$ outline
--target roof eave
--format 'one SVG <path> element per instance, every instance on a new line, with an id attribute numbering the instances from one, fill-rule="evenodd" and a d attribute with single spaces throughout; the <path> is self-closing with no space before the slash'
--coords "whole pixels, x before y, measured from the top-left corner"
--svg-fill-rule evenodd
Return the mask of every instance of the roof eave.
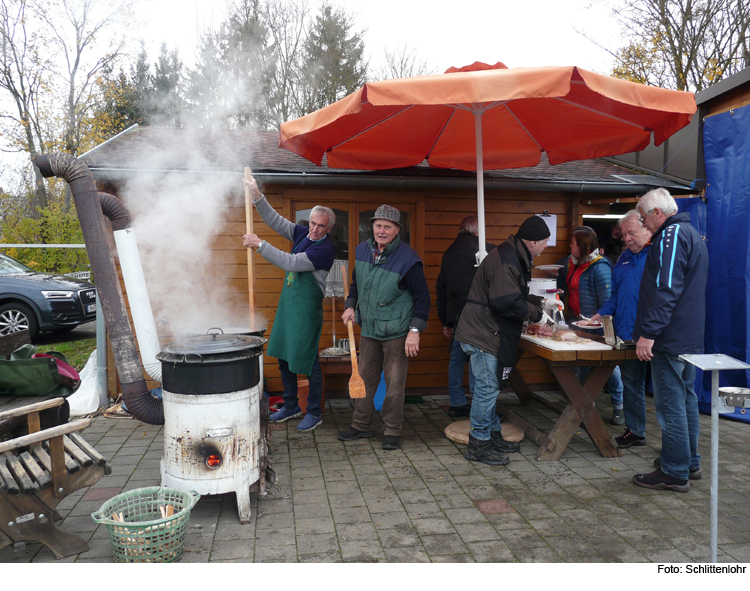
<path id="1" fill-rule="evenodd" d="M 442 188 L 459 189 L 476 189 L 476 178 L 434 178 L 407 176 L 381 175 L 374 173 L 340 174 L 335 173 L 282 172 L 254 170 L 252 175 L 265 184 L 320 187 L 350 187 L 404 189 Z M 589 181 L 582 180 L 508 179 L 486 178 L 484 184 L 485 190 L 515 190 L 574 193 L 602 193 L 638 195 L 648 191 L 658 186 L 645 183 Z M 104 168 L 90 167 L 91 172 L 96 180 L 114 180 L 125 179 L 136 173 L 187 174 L 204 175 L 233 175 L 242 176 L 243 172 L 219 171 L 191 171 L 172 169 L 146 171 L 137 169 L 119 168 Z M 669 186 L 670 191 L 677 194 L 690 194 L 696 191 L 686 185 L 674 184 Z"/>

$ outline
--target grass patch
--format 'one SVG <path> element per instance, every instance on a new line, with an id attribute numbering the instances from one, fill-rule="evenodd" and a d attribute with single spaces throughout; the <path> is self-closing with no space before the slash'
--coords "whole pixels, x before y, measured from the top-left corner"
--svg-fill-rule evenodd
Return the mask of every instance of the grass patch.
<path id="1" fill-rule="evenodd" d="M 40 345 L 37 349 L 37 353 L 45 353 L 49 351 L 57 351 L 63 354 L 67 359 L 69 364 L 75 368 L 79 372 L 83 369 L 91 354 L 96 348 L 96 339 L 87 339 L 47 345 Z"/>

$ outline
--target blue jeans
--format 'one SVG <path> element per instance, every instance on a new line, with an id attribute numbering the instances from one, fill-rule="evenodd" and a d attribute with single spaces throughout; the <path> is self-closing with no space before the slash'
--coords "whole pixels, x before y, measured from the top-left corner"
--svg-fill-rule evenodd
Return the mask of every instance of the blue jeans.
<path id="1" fill-rule="evenodd" d="M 606 386 L 610 394 L 611 403 L 614 409 L 622 409 L 624 405 L 623 402 L 623 382 L 621 378 L 621 370 L 619 366 L 616 366 L 610 377 L 606 383 Z"/>
<path id="2" fill-rule="evenodd" d="M 470 359 L 471 368 L 475 377 L 475 386 L 471 408 L 470 421 L 470 430 L 472 437 L 484 441 L 491 439 L 491 431 L 501 432 L 501 423 L 496 411 L 496 404 L 499 393 L 499 384 L 497 374 L 498 361 L 496 357 L 477 348 L 472 345 L 461 343 L 462 350 Z"/>
<path id="3" fill-rule="evenodd" d="M 311 374 L 307 376 L 309 386 L 306 413 L 310 414 L 316 417 L 321 417 L 321 403 L 323 387 L 322 372 L 318 356 L 316 355 Z M 284 389 L 283 399 L 285 408 L 292 409 L 297 408 L 299 404 L 298 398 L 297 379 L 297 374 L 290 372 L 288 364 L 286 360 L 278 359 L 282 382 Z"/>
<path id="4" fill-rule="evenodd" d="M 654 397 L 658 422 L 662 430 L 661 468 L 664 474 L 687 481 L 690 467 L 695 470 L 700 467 L 700 457 L 698 453 L 699 421 L 698 401 L 694 388 L 696 373 L 695 366 L 674 356 L 658 351 L 653 351 L 651 362 Z"/>
<path id="5" fill-rule="evenodd" d="M 453 339 L 451 347 L 449 367 L 449 384 L 450 404 L 451 408 L 468 404 L 463 385 L 464 367 L 469 357 L 463 350 L 459 341 Z M 475 384 L 475 376 L 469 363 L 469 389 L 473 395 Z"/>
<path id="6" fill-rule="evenodd" d="M 623 389 L 623 404 L 626 426 L 633 434 L 645 438 L 646 420 L 645 383 L 647 367 L 647 363 L 636 359 L 623 361 L 620 366 Z"/>

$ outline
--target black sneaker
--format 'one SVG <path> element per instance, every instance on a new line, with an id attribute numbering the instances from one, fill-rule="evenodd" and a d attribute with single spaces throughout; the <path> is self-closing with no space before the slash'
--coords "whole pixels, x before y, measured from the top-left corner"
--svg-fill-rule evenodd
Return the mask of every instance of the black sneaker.
<path id="1" fill-rule="evenodd" d="M 495 448 L 494 443 L 492 439 L 484 441 L 476 439 L 470 433 L 469 438 L 469 443 L 464 455 L 468 460 L 481 462 L 493 466 L 499 466 L 508 464 L 509 460 L 508 456 Z"/>
<path id="2" fill-rule="evenodd" d="M 448 415 L 454 418 L 467 417 L 470 417 L 471 408 L 469 404 L 465 404 L 458 406 L 450 406 L 448 409 Z"/>
<path id="3" fill-rule="evenodd" d="M 646 439 L 647 438 L 635 435 L 629 428 L 624 431 L 623 435 L 615 438 L 615 441 L 618 447 L 618 448 L 625 449 L 629 448 L 633 446 L 642 446 L 646 445 Z"/>
<path id="4" fill-rule="evenodd" d="M 702 473 L 700 468 L 694 470 L 689 468 L 689 472 L 688 479 L 691 480 L 700 480 L 702 477 Z M 656 458 L 653 463 L 654 467 L 661 470 L 661 463 L 660 458 Z"/>
<path id="5" fill-rule="evenodd" d="M 502 436 L 501 431 L 491 431 L 491 440 L 493 443 L 495 449 L 505 454 L 518 452 L 520 449 L 520 443 L 506 440 Z"/>
<path id="6" fill-rule="evenodd" d="M 393 450 L 398 449 L 399 445 L 399 436 L 388 435 L 384 435 L 382 445 L 383 450 Z"/>
<path id="7" fill-rule="evenodd" d="M 647 474 L 636 474 L 633 479 L 635 484 L 642 487 L 652 489 L 666 489 L 678 492 L 688 492 L 690 488 L 689 481 L 675 478 L 667 475 L 659 469 Z"/>
<path id="8" fill-rule="evenodd" d="M 374 431 L 368 431 L 364 432 L 358 430 L 351 426 L 348 430 L 344 431 L 338 433 L 338 439 L 342 441 L 351 441 L 356 440 L 362 438 L 371 438 L 375 435 Z"/>

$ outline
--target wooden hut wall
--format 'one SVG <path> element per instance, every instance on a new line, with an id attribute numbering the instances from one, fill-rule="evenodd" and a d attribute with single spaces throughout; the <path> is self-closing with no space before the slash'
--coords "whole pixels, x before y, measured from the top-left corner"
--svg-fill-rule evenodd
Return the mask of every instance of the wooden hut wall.
<path id="1" fill-rule="evenodd" d="M 336 209 L 373 208 L 385 203 L 412 211 L 412 232 L 411 243 L 425 262 L 425 273 L 432 298 L 429 326 L 422 336 L 418 358 L 410 361 L 407 388 L 430 393 L 447 389 L 449 349 L 437 314 L 435 289 L 443 253 L 454 240 L 464 217 L 476 214 L 476 195 L 474 190 L 331 189 L 267 186 L 265 192 L 268 202 L 283 216 L 293 220 L 294 209 L 319 203 Z M 487 243 L 500 244 L 530 215 L 546 211 L 557 216 L 557 243 L 536 260 L 536 264 L 554 264 L 569 253 L 569 243 L 572 227 L 579 224 L 581 211 L 602 208 L 581 203 L 580 197 L 565 193 L 514 191 L 504 192 L 488 191 L 485 196 Z M 226 208 L 224 225 L 214 239 L 211 248 L 213 259 L 209 274 L 201 279 L 226 291 L 222 295 L 228 307 L 241 316 L 249 310 L 247 249 L 243 247 L 241 237 L 246 231 L 244 195 L 237 193 Z M 255 255 L 255 309 L 267 326 L 266 337 L 272 332 L 283 276 L 282 271 L 270 264 L 261 255 Z M 341 320 L 344 298 L 335 298 L 335 315 L 330 297 L 324 300 L 324 322 L 319 349 L 332 346 L 334 329 L 337 338 L 346 338 L 346 330 Z M 524 357 L 518 364 L 528 384 L 552 385 L 555 381 L 541 361 Z M 267 227 L 255 213 L 255 233 L 277 248 L 288 251 L 289 243 Z M 276 359 L 265 356 L 264 372 L 269 392 L 282 392 L 282 387 Z M 330 397 L 346 395 L 348 376 L 326 376 L 326 395 Z M 110 395 L 114 398 L 120 388 L 110 363 Z M 162 344 L 169 343 L 174 335 L 163 332 L 160 336 Z M 348 260 L 352 268 L 355 244 L 350 244 Z M 160 385 L 147 378 L 149 389 Z M 155 317 L 159 318 L 161 310 L 154 308 Z M 355 337 L 359 339 L 359 330 L 355 326 Z"/>

